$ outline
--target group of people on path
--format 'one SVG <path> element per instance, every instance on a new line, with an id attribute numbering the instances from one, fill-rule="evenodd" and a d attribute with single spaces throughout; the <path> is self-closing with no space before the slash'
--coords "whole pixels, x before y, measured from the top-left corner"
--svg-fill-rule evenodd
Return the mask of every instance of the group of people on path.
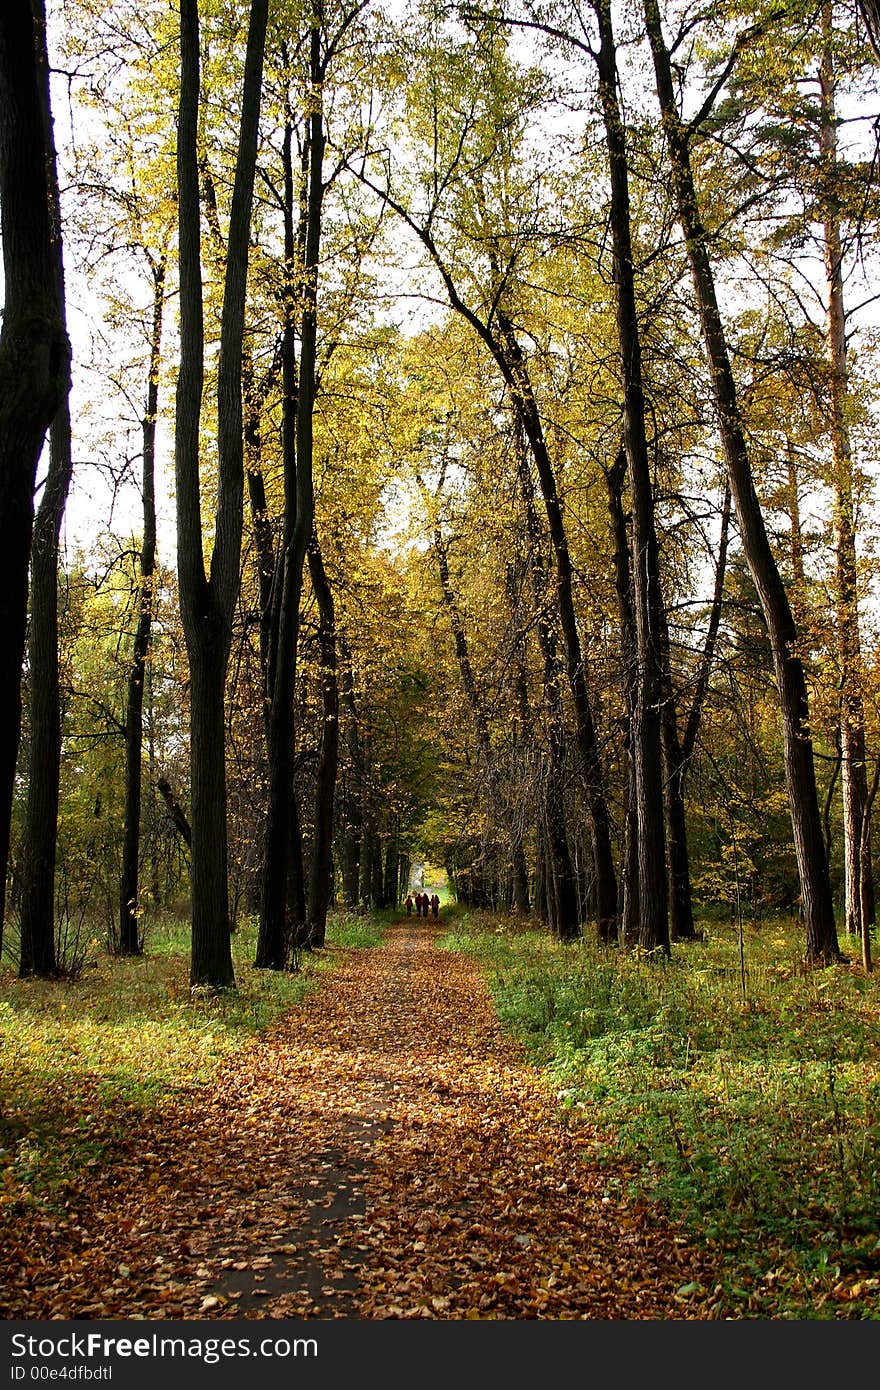
<path id="1" fill-rule="evenodd" d="M 417 916 L 427 918 L 430 914 L 436 919 L 439 915 L 440 900 L 435 892 L 429 899 L 429 895 L 425 892 L 414 895 L 408 894 L 405 901 L 407 915 L 411 915 L 414 905 Z"/>

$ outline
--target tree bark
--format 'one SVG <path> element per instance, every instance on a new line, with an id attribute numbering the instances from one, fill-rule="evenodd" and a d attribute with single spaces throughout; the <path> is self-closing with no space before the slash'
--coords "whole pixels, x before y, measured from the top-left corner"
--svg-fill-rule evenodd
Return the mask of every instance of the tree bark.
<path id="1" fill-rule="evenodd" d="M 342 791 L 342 876 L 344 905 L 351 909 L 357 908 L 359 900 L 360 866 L 362 847 L 363 795 L 363 771 L 357 710 L 354 695 L 354 680 L 350 651 L 344 637 L 339 634 L 339 647 L 342 664 L 340 683 L 340 695 L 345 714 L 345 745 L 347 753 L 346 775 Z"/>
<path id="2" fill-rule="evenodd" d="M 870 850 L 870 822 L 864 827 L 868 796 L 858 600 L 858 574 L 854 520 L 852 448 L 847 420 L 848 375 L 841 236 L 838 197 L 837 128 L 831 4 L 824 4 L 822 15 L 824 45 L 820 69 L 821 106 L 820 161 L 823 190 L 824 259 L 827 289 L 827 347 L 830 382 L 830 424 L 835 502 L 836 602 L 836 629 L 840 678 L 840 719 L 846 933 L 861 937 L 874 921 L 873 884 Z M 862 861 L 863 845 L 868 856 Z"/>
<path id="3" fill-rule="evenodd" d="M 4 709 L 0 738 L 0 945 L 4 918 L 12 809 L 21 720 L 21 680 L 27 617 L 28 574 L 34 517 L 33 499 L 37 468 L 47 430 L 68 397 L 70 382 L 70 344 L 66 331 L 56 182 L 53 170 L 53 142 L 43 0 L 7 0 L 0 12 L 0 228 L 3 246 L 5 298 L 0 336 L 0 651 L 0 708 Z"/>
<path id="4" fill-rule="evenodd" d="M 489 334 L 488 341 L 507 382 L 535 463 L 544 500 L 556 571 L 556 595 L 574 711 L 576 733 L 584 769 L 595 878 L 597 929 L 600 940 L 607 941 L 616 936 L 617 887 L 611 848 L 610 823 L 602 767 L 574 604 L 573 573 L 561 502 L 525 360 L 509 319 L 498 309 L 499 337 Z"/>
<path id="5" fill-rule="evenodd" d="M 655 525 L 653 488 L 647 440 L 640 337 L 635 293 L 626 138 L 618 101 L 616 53 L 609 0 L 593 0 L 601 37 L 597 61 L 609 167 L 611 202 L 611 222 L 620 376 L 623 398 L 624 445 L 629 464 L 632 511 L 632 594 L 635 625 L 635 696 L 632 714 L 632 751 L 635 775 L 640 946 L 669 954 L 669 934 L 661 731 L 662 677 L 659 558 Z"/>
<path id="6" fill-rule="evenodd" d="M 752 475 L 734 378 L 716 294 L 706 232 L 701 219 L 691 165 L 687 130 L 678 112 L 669 53 L 663 37 L 657 0 L 645 0 L 645 13 L 679 216 L 685 237 L 707 356 L 709 361 L 717 415 L 744 551 L 762 606 L 770 638 L 780 705 L 784 762 L 806 934 L 807 959 L 828 962 L 840 957 L 815 776 L 807 687 L 803 666 L 797 651 L 798 634 L 782 579 L 771 549 Z"/>
<path id="7" fill-rule="evenodd" d="M 524 449 L 518 448 L 518 473 L 525 514 L 528 557 L 539 647 L 542 656 L 544 699 L 548 715 L 549 754 L 545 781 L 541 791 L 541 811 L 539 819 L 539 844 L 543 844 L 541 867 L 542 917 L 550 920 L 551 930 L 562 939 L 574 939 L 580 935 L 580 919 L 576 879 L 572 863 L 565 818 L 564 791 L 565 778 L 566 734 L 562 692 L 564 673 L 558 651 L 557 636 L 547 611 L 548 580 L 530 470 Z"/>
<path id="8" fill-rule="evenodd" d="M 621 887 L 620 915 L 624 946 L 632 949 L 639 941 L 639 883 L 637 863 L 637 807 L 633 737 L 636 701 L 637 665 L 635 621 L 632 604 L 632 584 L 629 529 L 623 503 L 623 485 L 627 464 L 627 453 L 622 448 L 614 463 L 605 472 L 614 544 L 613 558 L 619 626 L 624 708 L 626 724 L 624 740 L 625 774 L 623 844 L 619 876 Z"/>
<path id="9" fill-rule="evenodd" d="M 293 182 L 290 152 L 290 121 L 285 133 L 285 321 L 283 351 L 285 520 L 269 725 L 269 789 L 265 832 L 262 895 L 256 965 L 282 969 L 293 927 L 286 891 L 290 833 L 294 726 L 293 705 L 303 568 L 313 525 L 314 507 L 312 472 L 313 413 L 316 390 L 317 280 L 321 228 L 323 148 L 321 25 L 318 9 L 313 12 L 309 43 L 310 103 L 308 118 L 305 226 L 301 228 L 302 262 L 299 266 L 293 220 Z M 296 374 L 294 324 L 296 285 L 300 287 L 300 345 L 298 381 Z"/>
<path id="10" fill-rule="evenodd" d="M 218 482 L 214 542 L 209 574 L 205 570 L 199 486 L 199 431 L 204 378 L 204 359 L 198 145 L 198 116 L 200 93 L 199 26 L 197 0 L 181 0 L 181 75 L 177 149 L 181 352 L 176 395 L 175 450 L 179 592 L 191 681 L 192 947 L 190 980 L 194 987 L 224 988 L 235 985 L 230 943 L 226 807 L 224 687 L 239 580 L 243 511 L 243 441 L 242 366 L 247 269 L 267 17 L 267 0 L 251 0 L 238 147 L 229 227 L 217 377 L 218 417 Z"/>
<path id="11" fill-rule="evenodd" d="M 48 472 L 33 529 L 29 648 L 30 706 L 31 715 L 27 807 L 21 859 L 20 918 L 20 976 L 55 974 L 58 967 L 55 944 L 55 884 L 62 739 L 58 655 L 58 568 L 59 536 L 72 474 L 72 444 L 69 399 L 66 394 L 51 425 Z M 53 221 L 58 230 L 55 271 L 62 314 L 66 320 L 63 258 L 60 232 L 61 210 L 48 80 L 41 89 L 44 129 L 49 133 L 46 154 L 53 205 Z M 35 5 L 36 38 L 42 49 L 39 60 L 48 72 L 44 5 L 41 0 Z"/>
<path id="12" fill-rule="evenodd" d="M 315 794 L 314 833 L 310 871 L 307 922 L 308 941 L 311 946 L 321 948 L 325 943 L 327 914 L 332 889 L 334 796 L 338 767 L 339 729 L 339 694 L 338 690 L 334 600 L 321 555 L 317 532 L 313 530 L 308 552 L 310 576 L 319 611 L 320 621 L 319 637 L 321 654 L 322 716 L 322 739 Z"/>
<path id="13" fill-rule="evenodd" d="M 166 259 L 164 253 L 154 267 L 153 307 L 147 392 L 142 427 L 142 486 L 143 530 L 139 569 L 138 617 L 127 689 L 125 742 L 125 802 L 119 914 L 119 952 L 124 955 L 138 955 L 142 949 L 142 936 L 139 921 L 139 873 L 141 809 L 144 687 L 155 599 L 156 539 L 155 476 L 155 445 L 162 324 L 164 303 Z"/>
<path id="14" fill-rule="evenodd" d="M 503 788 L 485 714 L 471 666 L 469 649 L 462 618 L 450 580 L 446 547 L 438 518 L 433 526 L 433 546 L 437 563 L 443 601 L 449 617 L 461 679 L 470 710 L 476 740 L 492 799 L 505 827 L 510 845 L 512 870 L 521 902 L 524 894 L 527 905 L 528 876 L 523 847 L 522 831 L 515 808 L 511 806 Z M 423 486 L 423 495 L 427 501 L 427 493 Z"/>

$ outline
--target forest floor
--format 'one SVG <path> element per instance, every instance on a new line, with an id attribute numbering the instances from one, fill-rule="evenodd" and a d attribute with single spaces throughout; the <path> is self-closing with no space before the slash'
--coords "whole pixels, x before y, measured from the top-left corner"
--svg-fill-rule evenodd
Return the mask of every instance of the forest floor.
<path id="1" fill-rule="evenodd" d="M 222 1064 L 208 1084 L 183 1085 L 149 1113 L 134 1110 L 100 1160 L 69 1185 L 63 1207 L 11 1226 L 0 1257 L 0 1314 L 8 1318 L 408 1318 L 691 1319 L 717 1316 L 710 1256 L 698 1249 L 658 1211 L 623 1197 L 626 1174 L 603 1161 L 603 1135 L 579 1114 L 562 1114 L 554 1092 L 498 1023 L 478 962 L 437 945 L 444 925 L 403 919 L 391 924 L 380 947 L 345 951 L 306 998 Z"/>

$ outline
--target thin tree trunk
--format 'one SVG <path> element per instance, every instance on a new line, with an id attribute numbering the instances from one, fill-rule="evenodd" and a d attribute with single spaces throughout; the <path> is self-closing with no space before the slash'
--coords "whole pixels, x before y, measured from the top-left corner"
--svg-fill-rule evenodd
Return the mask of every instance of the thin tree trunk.
<path id="1" fill-rule="evenodd" d="M 858 603 L 858 577 L 854 517 L 852 449 L 847 419 L 848 376 L 841 237 L 838 199 L 837 128 L 831 4 L 824 4 L 822 15 L 824 46 L 820 71 L 821 101 L 820 157 L 824 189 L 824 254 L 827 288 L 827 346 L 830 374 L 830 404 L 835 516 L 837 640 L 840 669 L 840 731 L 841 737 L 845 899 L 845 929 L 848 935 L 862 935 L 874 920 L 869 828 L 863 831 L 868 796 Z M 862 863 L 863 843 L 867 848 L 867 859 Z"/>
<path id="2" fill-rule="evenodd" d="M 344 905 L 351 909 L 357 908 L 359 901 L 360 864 L 362 850 L 363 786 L 364 780 L 357 711 L 354 696 L 354 681 L 350 649 L 340 633 L 339 646 L 342 663 L 340 682 L 340 695 L 345 714 L 345 742 L 347 753 L 347 767 L 342 799 L 342 872 Z"/>
<path id="3" fill-rule="evenodd" d="M 339 695 L 338 691 L 334 600 L 322 559 L 317 533 L 313 531 L 308 553 L 309 570 L 320 616 L 321 681 L 322 685 L 322 740 L 315 795 L 314 835 L 310 873 L 307 919 L 308 941 L 314 947 L 323 948 L 326 934 L 326 921 L 332 886 L 332 860 L 334 797 L 338 766 L 339 728 Z"/>
<path id="4" fill-rule="evenodd" d="M 542 887 L 546 917 L 550 917 L 552 930 L 562 939 L 573 939 L 580 935 L 580 916 L 575 873 L 572 864 L 566 824 L 564 799 L 566 736 L 562 691 L 564 676 L 557 645 L 556 634 L 547 613 L 548 575 L 542 547 L 531 476 L 524 450 L 517 448 L 518 472 L 525 513 L 529 565 L 539 647 L 542 655 L 544 698 L 548 714 L 549 755 L 545 783 L 542 789 L 542 809 L 539 827 L 539 842 L 543 836 Z"/>
<path id="5" fill-rule="evenodd" d="M 807 687 L 802 662 L 797 653 L 798 635 L 786 592 L 769 541 L 753 480 L 735 383 L 717 299 L 706 233 L 701 220 L 690 160 L 688 133 L 677 110 L 671 64 L 662 32 L 657 0 L 645 0 L 645 14 L 679 214 L 683 228 L 714 391 L 719 426 L 744 550 L 762 606 L 770 638 L 780 705 L 785 769 L 806 933 L 806 953 L 809 960 L 829 962 L 840 957 L 815 776 Z"/>
<path id="6" fill-rule="evenodd" d="M 439 520 L 435 520 L 433 528 L 433 546 L 437 563 L 443 601 L 450 621 L 461 679 L 470 710 L 476 740 L 492 799 L 505 827 L 509 841 L 514 875 L 520 884 L 520 892 L 527 892 L 527 869 L 522 843 L 522 833 L 517 816 L 503 789 L 484 709 L 475 683 L 467 640 L 461 615 L 451 584 L 446 547 L 440 528 Z"/>
<path id="7" fill-rule="evenodd" d="M 622 448 L 613 465 L 605 470 L 614 545 L 613 556 L 623 679 L 623 696 L 626 724 L 624 741 L 625 775 L 623 847 L 619 876 L 621 887 L 621 921 L 624 946 L 632 949 L 639 941 L 639 899 L 637 810 L 633 734 L 636 702 L 637 666 L 635 620 L 632 605 L 632 586 L 629 530 L 623 504 L 623 485 L 627 464 L 627 454 Z"/>
<path id="8" fill-rule="evenodd" d="M 731 497 L 729 483 L 724 493 L 712 606 L 683 737 L 680 737 L 675 695 L 672 684 L 671 655 L 666 613 L 662 613 L 664 666 L 663 739 L 670 903 L 670 924 L 673 939 L 693 940 L 695 934 L 687 836 L 685 788 L 687 774 L 696 744 L 715 651 L 721 615 L 729 536 Z"/>
<path id="9" fill-rule="evenodd" d="M 142 774 L 143 712 L 146 670 L 155 600 L 156 538 L 155 475 L 155 443 L 163 308 L 164 304 L 166 259 L 164 253 L 154 267 L 153 306 L 147 392 L 142 427 L 142 488 L 143 530 L 139 569 L 138 614 L 127 693 L 125 743 L 126 747 L 125 802 L 119 914 L 119 952 L 124 955 L 139 955 L 142 948 L 139 902 L 139 875 Z"/>
<path id="10" fill-rule="evenodd" d="M 384 895 L 383 853 L 382 838 L 375 828 L 370 835 L 370 857 L 369 861 L 370 881 L 370 896 L 373 907 L 380 909 L 386 906 Z"/>
<path id="11" fill-rule="evenodd" d="M 70 346 L 65 322 L 60 230 L 54 160 L 43 0 L 7 0 L 0 10 L 0 212 L 4 265 L 4 304 L 0 337 L 0 664 L 0 707 L 4 711 L 0 733 L 0 945 L 2 941 L 12 810 L 21 720 L 21 681 L 27 618 L 28 573 L 33 529 L 33 498 L 37 468 L 46 433 L 67 398 L 70 384 Z"/>
<path id="12" fill-rule="evenodd" d="M 637 851 L 639 888 L 640 946 L 669 953 L 669 934 L 661 732 L 662 677 L 659 559 L 654 516 L 653 487 L 647 441 L 640 338 L 634 279 L 626 137 L 617 97 L 617 64 L 609 0 L 593 0 L 601 37 L 598 55 L 599 87 L 608 153 L 611 199 L 610 212 L 625 447 L 629 465 L 632 506 L 632 588 L 636 644 L 636 676 L 632 731 L 637 813 Z"/>
<path id="13" fill-rule="evenodd" d="M 556 570 L 556 594 L 566 660 L 567 673 L 572 695 L 578 744 L 584 767 L 595 876 L 597 927 L 600 940 L 612 940 L 616 933 L 617 888 L 611 847 L 610 825 L 601 759 L 590 700 L 573 596 L 573 572 L 562 508 L 538 410 L 524 357 L 509 319 L 498 310 L 499 340 L 490 335 L 493 351 L 510 387 L 519 418 L 535 462 L 544 501 Z"/>

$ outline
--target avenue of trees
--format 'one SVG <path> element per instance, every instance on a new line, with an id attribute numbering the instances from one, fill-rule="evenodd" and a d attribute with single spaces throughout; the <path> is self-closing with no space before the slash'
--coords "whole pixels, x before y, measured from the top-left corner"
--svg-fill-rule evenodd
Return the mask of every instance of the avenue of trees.
<path id="1" fill-rule="evenodd" d="M 0 734 L 0 923 L 22 976 L 71 969 L 79 933 L 102 932 L 115 952 L 138 955 L 155 914 L 186 912 L 192 923 L 191 985 L 234 986 L 230 934 L 244 913 L 259 919 L 255 965 L 281 970 L 324 942 L 328 909 L 397 906 L 416 859 L 444 865 L 459 902 L 531 916 L 562 942 L 592 930 L 604 944 L 661 953 L 697 935 L 703 910 L 800 914 L 806 960 L 819 966 L 856 953 L 869 971 L 875 906 L 871 817 L 880 777 L 880 658 L 876 561 L 878 124 L 880 91 L 877 6 L 846 0 L 508 0 L 400 0 L 49 0 L 7 0 L 0 15 L 0 191 L 5 289 L 0 351 L 0 590 L 4 719 Z"/>

